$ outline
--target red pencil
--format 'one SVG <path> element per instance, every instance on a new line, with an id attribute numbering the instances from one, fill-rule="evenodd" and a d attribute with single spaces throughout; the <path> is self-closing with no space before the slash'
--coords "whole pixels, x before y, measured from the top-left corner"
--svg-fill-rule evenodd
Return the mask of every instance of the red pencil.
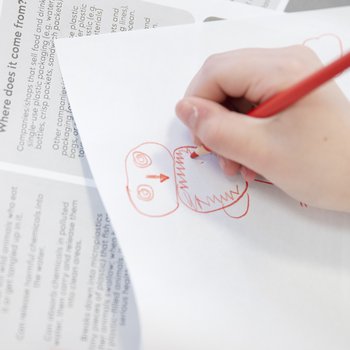
<path id="1" fill-rule="evenodd" d="M 247 115 L 258 118 L 263 118 L 270 117 L 284 110 L 323 84 L 350 67 L 350 52 L 312 74 L 298 83 L 270 98 L 249 112 Z M 201 155 L 206 153 L 210 153 L 210 150 L 204 146 L 200 146 L 191 154 L 191 158 L 196 158 Z"/>

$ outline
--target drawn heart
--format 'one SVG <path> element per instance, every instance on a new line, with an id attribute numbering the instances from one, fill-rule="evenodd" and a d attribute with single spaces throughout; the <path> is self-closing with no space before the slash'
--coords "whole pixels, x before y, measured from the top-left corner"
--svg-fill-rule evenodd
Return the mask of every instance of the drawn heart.
<path id="1" fill-rule="evenodd" d="M 327 64 L 332 61 L 342 56 L 344 52 L 343 44 L 340 38 L 336 35 L 331 33 L 326 33 L 328 34 L 323 34 L 319 36 L 310 38 L 304 41 L 302 44 L 312 49 L 319 57 L 323 64 Z"/>

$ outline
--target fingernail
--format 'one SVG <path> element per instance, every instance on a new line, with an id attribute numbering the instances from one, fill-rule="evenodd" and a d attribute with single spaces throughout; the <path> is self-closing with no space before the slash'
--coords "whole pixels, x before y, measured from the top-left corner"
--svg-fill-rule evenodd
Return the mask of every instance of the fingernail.
<path id="1" fill-rule="evenodd" d="M 220 157 L 219 158 L 219 165 L 222 170 L 224 170 L 226 165 L 226 162 L 224 158 Z"/>
<path id="2" fill-rule="evenodd" d="M 251 183 L 255 178 L 256 174 L 251 170 L 241 165 L 240 172 L 243 178 L 247 183 Z"/>
<path id="3" fill-rule="evenodd" d="M 180 101 L 177 106 L 176 109 L 177 114 L 184 124 L 186 124 L 190 129 L 194 129 L 197 122 L 198 116 L 198 111 L 197 107 L 187 101 Z"/>

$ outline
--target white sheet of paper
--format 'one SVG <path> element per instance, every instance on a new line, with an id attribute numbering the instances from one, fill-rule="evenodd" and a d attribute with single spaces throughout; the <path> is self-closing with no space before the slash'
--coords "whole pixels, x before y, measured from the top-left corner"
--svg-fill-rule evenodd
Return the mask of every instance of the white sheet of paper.
<path id="1" fill-rule="evenodd" d="M 338 48 L 330 54 L 323 42 L 342 40 L 345 48 L 349 47 L 349 9 L 343 9 L 237 22 L 223 21 L 205 24 L 102 36 L 86 39 L 60 40 L 56 42 L 61 67 L 72 107 L 98 188 L 117 232 L 133 279 L 140 316 L 144 350 L 215 349 L 257 349 L 261 350 L 286 349 L 348 350 L 350 343 L 349 323 L 350 309 L 350 215 L 305 208 L 272 186 L 257 182 L 247 188 L 239 177 L 228 180 L 221 174 L 215 161 L 209 157 L 194 161 L 188 159 L 190 135 L 174 115 L 174 107 L 192 77 L 209 54 L 244 47 L 277 47 L 306 42 L 316 49 L 325 62 L 339 53 Z M 349 72 L 337 81 L 349 96 Z"/>
<path id="2" fill-rule="evenodd" d="M 230 1 L 235 1 L 246 4 L 262 7 L 272 9 L 279 11 L 284 11 L 286 7 L 288 4 L 289 0 L 232 0 Z"/>
<path id="3" fill-rule="evenodd" d="M 267 14 L 272 15 L 276 12 L 269 9 L 247 5 L 240 3 L 233 3 L 228 0 L 208 0 L 204 1 L 200 0 L 153 0 L 150 2 L 166 6 L 180 8 L 189 12 L 194 16 L 197 21 L 203 21 L 209 17 L 215 17 L 231 19 L 237 19 L 250 18 Z"/>
<path id="4" fill-rule="evenodd" d="M 313 10 L 318 9 L 335 7 L 342 6 L 346 6 L 350 5 L 350 0 L 313 0 L 309 1 L 301 0 L 230 0 L 233 1 L 237 1 L 246 4 L 267 8 L 276 10 L 281 11 L 292 12 Z"/>

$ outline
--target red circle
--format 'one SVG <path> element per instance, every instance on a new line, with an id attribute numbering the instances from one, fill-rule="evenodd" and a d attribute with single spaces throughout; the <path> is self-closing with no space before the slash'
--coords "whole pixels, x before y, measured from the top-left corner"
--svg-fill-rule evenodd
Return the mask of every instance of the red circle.
<path id="1" fill-rule="evenodd" d="M 154 196 L 154 191 L 152 187 L 148 185 L 142 184 L 144 185 L 139 185 L 137 189 L 137 195 L 140 200 L 148 202 L 153 200 Z"/>
<path id="2" fill-rule="evenodd" d="M 149 167 L 152 163 L 152 161 L 150 157 L 146 154 L 142 152 L 138 151 L 134 151 L 133 154 L 133 159 L 136 166 L 140 168 L 144 168 Z"/>

